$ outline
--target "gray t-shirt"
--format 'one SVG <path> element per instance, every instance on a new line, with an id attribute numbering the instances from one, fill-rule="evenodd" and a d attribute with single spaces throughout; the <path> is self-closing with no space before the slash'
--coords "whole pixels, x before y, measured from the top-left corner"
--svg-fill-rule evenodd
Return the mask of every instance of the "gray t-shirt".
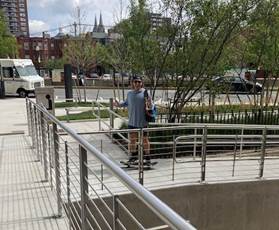
<path id="1" fill-rule="evenodd" d="M 133 90 L 129 91 L 128 91 L 126 100 L 124 102 L 120 103 L 120 106 L 124 107 L 128 107 L 128 119 L 129 117 L 128 125 L 138 128 L 142 128 L 147 126 L 148 124 L 145 117 L 145 106 L 144 93 L 145 89 L 143 88 L 138 91 Z"/>

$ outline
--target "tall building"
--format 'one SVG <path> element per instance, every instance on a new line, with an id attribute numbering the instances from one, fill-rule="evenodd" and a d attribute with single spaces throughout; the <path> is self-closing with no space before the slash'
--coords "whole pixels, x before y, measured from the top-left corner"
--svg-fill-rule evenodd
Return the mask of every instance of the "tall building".
<path id="1" fill-rule="evenodd" d="M 28 14 L 27 9 L 27 0 L 0 0 L 0 7 L 3 11 L 7 19 L 7 23 L 11 33 L 15 35 L 16 36 L 29 36 Z"/>
<path id="2" fill-rule="evenodd" d="M 157 28 L 168 24 L 169 26 L 171 23 L 171 18 L 167 17 L 163 17 L 162 14 L 158 13 L 149 13 L 149 18 L 151 25 L 151 27 L 153 31 L 157 29 Z"/>

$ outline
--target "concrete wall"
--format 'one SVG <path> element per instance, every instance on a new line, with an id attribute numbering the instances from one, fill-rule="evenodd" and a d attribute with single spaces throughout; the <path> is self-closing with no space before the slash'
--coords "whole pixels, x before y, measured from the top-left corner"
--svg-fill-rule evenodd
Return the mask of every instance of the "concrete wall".
<path id="1" fill-rule="evenodd" d="M 154 191 L 156 195 L 168 204 L 185 218 L 191 221 L 191 223 L 199 229 L 214 230 L 269 230 L 279 230 L 279 180 L 263 181 L 246 182 L 219 184 L 207 184 L 179 187 L 180 188 L 165 189 Z"/>
<path id="2" fill-rule="evenodd" d="M 153 191 L 153 193 L 186 219 L 190 221 L 197 229 L 204 230 L 279 230 L 279 180 L 260 180 L 262 181 L 240 182 L 236 183 L 202 184 L 187 186 L 175 187 Z M 133 195 L 129 194 L 119 196 L 120 199 L 145 227 L 152 227 L 159 226 L 163 224 L 144 204 Z M 119 213 L 120 219 L 128 229 L 137 229 L 136 225 L 128 217 L 120 208 Z M 111 225 L 112 218 L 98 200 L 93 200 L 102 207 L 103 215 L 107 216 Z M 99 219 L 102 229 L 107 229 L 99 215 L 94 216 Z M 106 203 L 112 207 L 111 198 L 106 198 Z M 93 206 L 89 205 L 90 209 L 93 213 L 97 213 Z M 94 221 L 89 218 L 91 223 Z"/>

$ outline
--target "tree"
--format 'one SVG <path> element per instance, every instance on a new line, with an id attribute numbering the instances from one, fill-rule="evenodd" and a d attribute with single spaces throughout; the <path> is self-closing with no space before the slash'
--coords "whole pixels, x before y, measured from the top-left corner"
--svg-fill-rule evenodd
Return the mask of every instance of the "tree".
<path id="1" fill-rule="evenodd" d="M 63 69 L 64 67 L 65 61 L 62 57 L 61 59 L 51 60 L 51 59 L 47 61 L 46 65 L 45 65 L 47 69 L 51 70 L 54 69 Z"/>
<path id="2" fill-rule="evenodd" d="M 260 96 L 253 95 L 253 101 L 250 100 L 253 105 L 263 107 L 268 105 L 271 101 L 271 95 L 278 77 L 279 71 L 278 65 L 279 63 L 279 44 L 278 40 L 279 32 L 278 28 L 279 26 L 279 10 L 278 1 L 274 0 L 270 1 L 264 0 L 259 3 L 251 13 L 249 19 L 246 24 L 241 33 L 228 47 L 226 53 L 227 66 L 239 66 L 241 69 L 249 65 L 253 64 L 254 68 L 260 68 L 264 69 L 263 73 L 264 73 L 263 89 Z M 278 99 L 279 92 L 277 91 L 275 99 L 273 103 L 276 104 Z M 270 79 L 274 76 L 273 80 Z"/>
<path id="3" fill-rule="evenodd" d="M 184 15 L 183 19 L 177 29 L 179 32 L 175 43 L 175 47 L 172 56 L 176 61 L 175 70 L 176 76 L 181 76 L 176 78 L 176 90 L 170 110 L 169 121 L 179 120 L 179 115 L 188 101 L 201 89 L 207 81 L 211 81 L 211 77 L 224 70 L 223 61 L 224 50 L 235 36 L 240 33 L 242 27 L 248 19 L 250 12 L 254 10 L 257 5 L 260 1 L 254 0 L 242 0 L 220 1 L 215 0 L 211 1 L 178 1 L 170 5 L 173 13 L 172 19 L 180 16 L 177 12 L 176 8 L 182 8 L 181 14 Z"/>
<path id="4" fill-rule="evenodd" d="M 13 58 L 17 57 L 18 53 L 17 46 L 16 38 L 10 34 L 6 23 L 6 19 L 2 11 L 0 11 L 0 57 L 3 58 L 9 58 L 7 57 Z"/>
<path id="5" fill-rule="evenodd" d="M 95 43 L 91 37 L 89 36 L 81 36 L 77 37 L 69 38 L 67 45 L 64 49 L 63 52 L 64 56 L 62 57 L 68 62 L 75 68 L 76 68 L 78 75 L 81 71 L 84 74 L 89 73 L 96 65 L 96 60 Z"/>

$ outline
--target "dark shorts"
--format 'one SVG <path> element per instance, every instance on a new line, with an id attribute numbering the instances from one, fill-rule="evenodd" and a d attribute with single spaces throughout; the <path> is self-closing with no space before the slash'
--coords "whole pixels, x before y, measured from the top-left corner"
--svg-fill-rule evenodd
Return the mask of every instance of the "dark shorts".
<path id="1" fill-rule="evenodd" d="M 129 125 L 128 124 L 128 129 L 136 129 L 147 128 L 147 126 L 145 127 L 137 127 Z M 148 136 L 148 132 L 144 132 L 143 135 L 144 136 Z"/>

